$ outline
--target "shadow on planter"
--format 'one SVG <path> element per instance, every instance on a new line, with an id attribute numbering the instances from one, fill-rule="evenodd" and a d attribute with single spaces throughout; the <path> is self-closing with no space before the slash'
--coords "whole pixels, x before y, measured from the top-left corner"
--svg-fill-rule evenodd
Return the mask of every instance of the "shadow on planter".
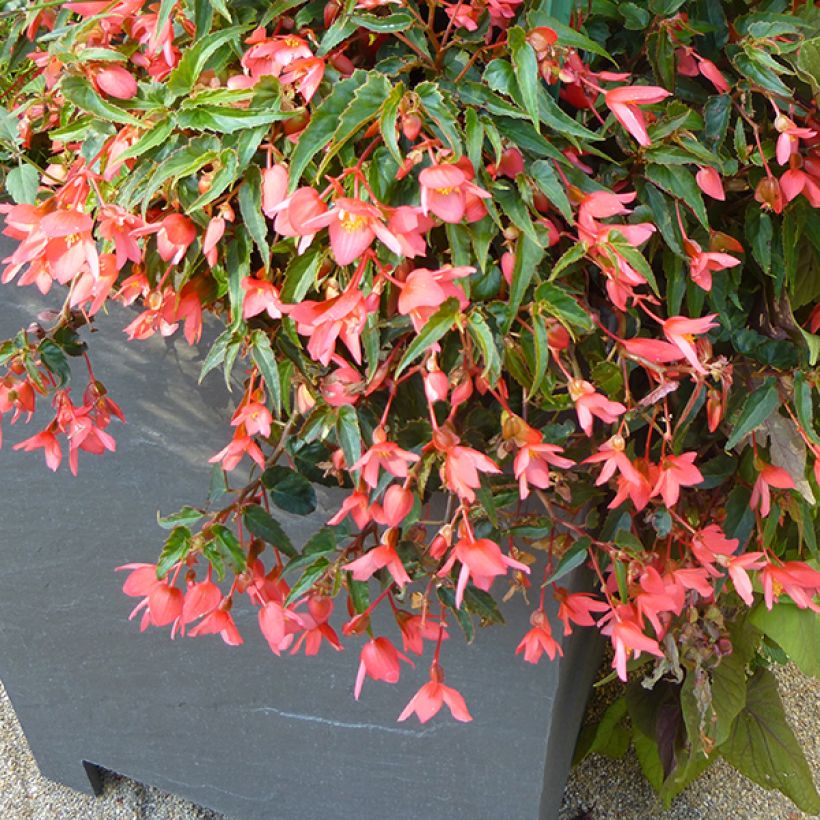
<path id="1" fill-rule="evenodd" d="M 519 600 L 503 609 L 508 625 L 480 631 L 473 646 L 454 628 L 444 655 L 449 682 L 464 694 L 475 721 L 463 725 L 441 715 L 428 724 L 396 723 L 397 715 L 427 675 L 430 652 L 393 687 L 367 681 L 359 703 L 352 696 L 359 645 L 313 657 L 275 658 L 258 631 L 254 609 L 238 607 L 233 612 L 246 644 L 231 649 L 216 636 L 170 642 L 167 630 L 142 633 L 126 618 L 134 602 L 120 593 L 123 576 L 113 569 L 126 561 L 155 561 L 162 536 L 153 518 L 204 499 L 209 480 L 208 458 L 228 441 L 228 398 L 218 373 L 196 385 L 205 346 L 197 352 L 178 339 L 128 343 L 122 333 L 128 314 L 100 318 L 92 349 L 95 371 L 125 412 L 128 424 L 111 426 L 119 451 L 100 457 L 80 455 L 79 478 L 72 478 L 64 464 L 56 475 L 46 469 L 39 454 L 14 453 L 10 446 L 40 428 L 7 427 L 2 458 L 0 598 L 0 672 L 43 775 L 84 791 L 100 787 L 94 763 L 239 818 L 306 818 L 317 817 L 478 819 L 550 818 L 557 813 L 585 703 L 600 657 L 597 635 L 580 629 L 563 641 L 564 659 L 532 666 L 512 657 L 517 643 L 528 628 L 529 609 Z M 29 323 L 43 305 L 36 293 L 8 286 L 0 289 L 0 339 Z M 295 542 L 304 539 L 326 521 L 327 513 L 300 519 L 280 512 L 278 517 Z M 331 492 L 319 487 L 320 510 L 336 509 Z"/>

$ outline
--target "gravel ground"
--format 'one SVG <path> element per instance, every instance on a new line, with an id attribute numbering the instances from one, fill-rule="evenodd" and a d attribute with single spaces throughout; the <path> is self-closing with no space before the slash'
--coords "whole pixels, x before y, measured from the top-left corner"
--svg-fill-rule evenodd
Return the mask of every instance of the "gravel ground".
<path id="1" fill-rule="evenodd" d="M 791 802 L 777 793 L 767 791 L 746 780 L 725 763 L 718 763 L 674 801 L 670 811 L 664 811 L 643 778 L 636 757 L 629 755 L 620 761 L 597 756 L 588 757 L 572 774 L 565 793 L 561 820 L 583 817 L 598 820 L 633 818 L 653 818 L 675 820 L 726 818 L 733 820 L 792 820 L 805 817 Z M 158 790 L 112 774 L 107 776 L 103 794 L 95 799 L 45 779 L 40 775 L 8 698 L 0 685 L 0 817 L 8 820 L 220 820 L 223 816 Z M 820 714 L 820 682 L 804 677 L 793 667 L 786 667 L 778 672 L 781 694 L 792 725 L 807 755 L 816 777 L 820 771 L 820 734 L 816 723 Z"/>

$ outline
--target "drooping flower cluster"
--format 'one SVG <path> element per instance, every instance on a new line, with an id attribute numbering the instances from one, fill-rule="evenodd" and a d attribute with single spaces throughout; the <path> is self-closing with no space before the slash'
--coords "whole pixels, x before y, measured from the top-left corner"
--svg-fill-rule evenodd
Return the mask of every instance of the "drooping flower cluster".
<path id="1" fill-rule="evenodd" d="M 8 174 L 4 234 L 17 242 L 0 275 L 4 283 L 65 290 L 65 305 L 1 346 L 0 415 L 31 418 L 37 399 L 50 395 L 56 416 L 16 449 L 43 449 L 49 468 L 59 468 L 65 440 L 73 473 L 81 450 L 97 455 L 115 448 L 107 426 L 121 412 L 92 372 L 81 334 L 97 313 L 116 304 L 140 308 L 123 329 L 132 344 L 160 334 L 199 344 L 206 313 L 225 325 L 204 359 L 203 376 L 220 367 L 243 383 L 223 448 L 211 458 L 215 470 L 251 469 L 249 481 L 220 510 L 187 508 L 163 523 L 172 530 L 158 564 L 127 564 L 126 594 L 137 598 L 142 627 L 170 627 L 172 635 L 219 634 L 230 646 L 243 643 L 231 612 L 240 600 L 257 609 L 259 628 L 275 654 L 342 649 L 346 638 L 364 636 L 355 684 L 357 699 L 367 678 L 394 684 L 428 643 L 434 646 L 429 678 L 399 717 L 428 720 L 445 705 L 460 722 L 472 719 L 463 695 L 443 682 L 442 649 L 453 625 L 501 620 L 494 594 L 520 596 L 534 611 L 517 651 L 529 663 L 558 658 L 574 627 L 597 628 L 611 640 L 614 670 L 621 679 L 649 660 L 655 675 L 702 676 L 718 664 L 730 641 L 724 618 L 771 611 L 785 598 L 801 612 L 817 611 L 816 500 L 820 487 L 820 440 L 815 423 L 820 316 L 817 270 L 820 132 L 807 84 L 809 11 L 768 21 L 755 12 L 722 31 L 718 16 L 697 20 L 702 3 L 609 4 L 630 22 L 622 32 L 596 4 L 557 20 L 546 5 L 504 1 L 405 3 L 291 4 L 267 15 L 193 14 L 188 3 L 63 2 L 58 31 L 53 9 L 28 11 L 21 36 L 31 41 L 25 66 L 43 82 L 17 87 L 11 118 L 20 165 Z M 292 545 L 270 504 L 306 515 L 316 508 L 315 481 L 340 488 L 340 503 L 307 545 Z M 69 358 L 85 355 L 91 380 L 79 407 L 69 398 Z M 369 615 L 380 606 L 394 614 L 397 635 L 376 634 Z M 568 583 L 581 564 L 595 577 L 588 590 Z M 710 694 L 699 692 L 704 727 Z"/>

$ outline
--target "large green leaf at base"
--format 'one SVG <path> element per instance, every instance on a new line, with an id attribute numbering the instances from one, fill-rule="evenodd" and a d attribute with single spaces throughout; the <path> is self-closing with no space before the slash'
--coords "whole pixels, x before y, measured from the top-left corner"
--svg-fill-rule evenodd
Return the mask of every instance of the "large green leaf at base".
<path id="1" fill-rule="evenodd" d="M 778 603 L 770 611 L 762 604 L 758 604 L 750 615 L 751 623 L 780 645 L 789 657 L 806 675 L 820 677 L 820 638 L 818 631 L 819 614 L 807 609 L 801 609 L 789 603 Z"/>
<path id="2" fill-rule="evenodd" d="M 760 668 L 749 681 L 746 705 L 737 717 L 728 740 L 720 749 L 722 756 L 744 775 L 767 789 L 777 789 L 791 799 L 799 808 L 811 814 L 820 813 L 820 797 L 814 785 L 811 772 L 799 744 L 787 722 L 773 673 Z"/>

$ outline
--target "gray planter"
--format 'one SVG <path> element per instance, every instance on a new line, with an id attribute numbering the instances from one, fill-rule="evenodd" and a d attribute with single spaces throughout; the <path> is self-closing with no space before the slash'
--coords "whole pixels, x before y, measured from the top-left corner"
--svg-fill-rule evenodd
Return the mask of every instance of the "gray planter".
<path id="1" fill-rule="evenodd" d="M 154 517 L 202 500 L 208 484 L 207 458 L 228 441 L 228 398 L 218 376 L 196 385 L 202 353 L 174 340 L 127 343 L 121 329 L 127 321 L 125 314 L 101 319 L 93 348 L 95 369 L 127 416 L 127 426 L 113 425 L 119 452 L 99 457 L 81 455 L 79 478 L 46 470 L 41 455 L 13 452 L 10 445 L 40 428 L 5 428 L 0 499 L 0 672 L 43 775 L 85 791 L 96 788 L 97 765 L 174 793 L 238 818 L 475 818 L 548 818 L 557 813 L 587 695 L 599 658 L 599 643 L 589 631 L 578 629 L 564 644 L 564 659 L 532 666 L 513 659 L 514 648 L 527 629 L 529 610 L 519 602 L 506 608 L 507 626 L 480 631 L 472 647 L 454 629 L 443 656 L 449 682 L 463 692 L 475 721 L 462 725 L 442 716 L 423 726 L 395 718 L 425 677 L 430 655 L 404 671 L 397 687 L 366 681 L 360 703 L 352 695 L 358 649 L 312 657 L 273 657 L 258 631 L 251 608 L 234 612 L 246 645 L 230 649 L 216 636 L 170 641 L 166 630 L 142 633 L 126 618 L 134 602 L 120 593 L 123 576 L 113 569 L 124 562 L 156 559 L 162 533 L 152 524 Z M 43 304 L 30 289 L 0 288 L 0 339 L 29 322 Z M 295 541 L 324 524 L 325 516 L 302 519 L 280 516 Z"/>

